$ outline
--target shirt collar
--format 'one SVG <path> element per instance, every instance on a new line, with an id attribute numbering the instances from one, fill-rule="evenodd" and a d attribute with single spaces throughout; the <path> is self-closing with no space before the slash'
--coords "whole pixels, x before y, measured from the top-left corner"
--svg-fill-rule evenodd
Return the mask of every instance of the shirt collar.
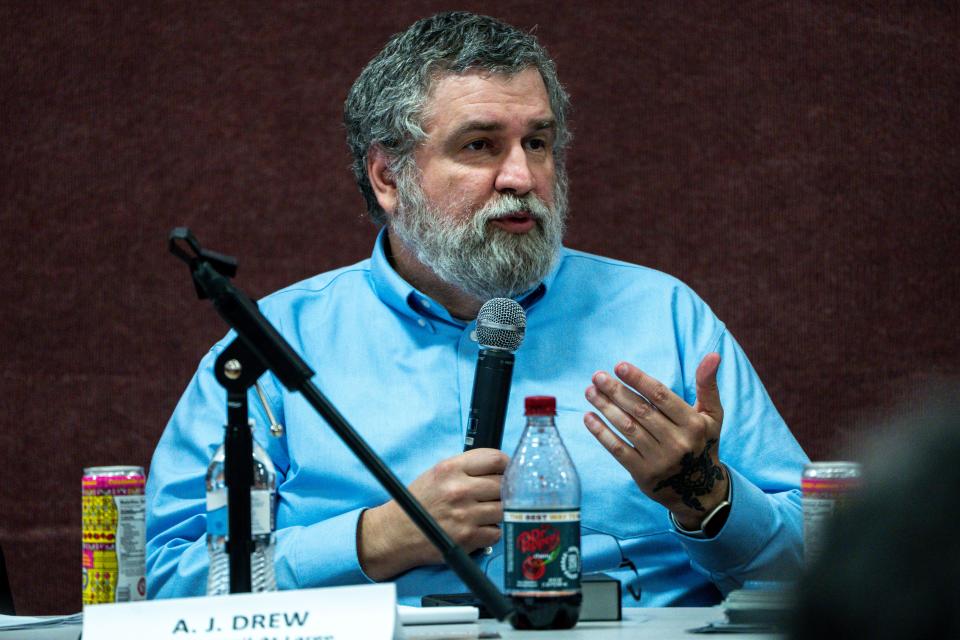
<path id="1" fill-rule="evenodd" d="M 378 234 L 371 257 L 371 276 L 376 295 L 386 304 L 402 315 L 414 318 L 429 316 L 459 327 L 463 327 L 469 324 L 450 315 L 444 307 L 428 296 L 418 290 L 401 277 L 392 266 L 387 256 L 388 246 L 386 226 Z M 560 257 L 542 282 L 515 298 L 527 312 L 545 296 L 557 274 L 565 249 L 561 249 Z"/>

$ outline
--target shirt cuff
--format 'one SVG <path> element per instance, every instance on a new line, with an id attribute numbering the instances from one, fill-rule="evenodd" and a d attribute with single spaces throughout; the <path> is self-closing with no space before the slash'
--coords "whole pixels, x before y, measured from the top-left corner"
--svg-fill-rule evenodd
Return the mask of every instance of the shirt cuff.
<path id="1" fill-rule="evenodd" d="M 770 527 L 765 524 L 770 523 L 777 517 L 767 495 L 732 468 L 727 466 L 730 479 L 730 498 L 731 506 L 727 521 L 714 538 L 696 538 L 674 531 L 674 535 L 679 539 L 693 562 L 709 572 L 727 573 L 731 568 L 745 564 L 755 557 L 767 537 Z"/>
<path id="2" fill-rule="evenodd" d="M 278 542 L 277 575 L 278 585 L 281 589 L 294 588 L 305 588 L 374 583 L 360 568 L 356 542 L 358 521 L 365 508 L 359 508 L 308 526 L 290 527 L 277 530 Z"/>

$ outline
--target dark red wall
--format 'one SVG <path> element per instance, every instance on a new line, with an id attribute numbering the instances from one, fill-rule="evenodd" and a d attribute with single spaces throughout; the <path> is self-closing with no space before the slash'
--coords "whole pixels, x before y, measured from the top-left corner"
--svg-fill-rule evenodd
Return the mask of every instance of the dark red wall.
<path id="1" fill-rule="evenodd" d="M 381 4 L 316 2 L 5 2 L 0 2 L 0 296 L 4 300 L 0 324 L 0 533 L 20 613 L 39 614 L 80 610 L 80 477 L 83 466 L 126 463 L 147 465 L 165 421 L 204 350 L 225 331 L 212 309 L 195 299 L 185 268 L 165 251 L 171 227 L 189 225 L 207 246 L 242 258 L 239 283 L 254 295 L 368 255 L 374 234 L 350 175 L 339 113 L 350 82 L 387 37 L 417 18 L 451 6 L 427 1 Z M 957 4 L 946 2 L 641 3 L 597 0 L 591 3 L 496 1 L 459 3 L 535 31 L 554 56 L 575 104 L 570 246 L 664 269 L 691 284 L 727 323 L 753 360 L 776 403 L 813 458 L 833 457 L 871 434 L 865 413 L 912 397 L 917 386 L 933 375 L 960 375 L 957 329 L 960 78 Z"/>

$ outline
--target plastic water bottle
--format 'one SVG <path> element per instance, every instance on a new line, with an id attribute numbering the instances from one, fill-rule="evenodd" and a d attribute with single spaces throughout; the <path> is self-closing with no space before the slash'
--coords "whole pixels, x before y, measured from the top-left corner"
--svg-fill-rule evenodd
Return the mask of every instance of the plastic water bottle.
<path id="1" fill-rule="evenodd" d="M 274 565 L 276 472 L 270 458 L 259 444 L 253 440 L 253 485 L 251 489 L 251 529 L 253 548 L 251 556 L 251 592 L 276 591 L 276 581 Z M 228 501 L 225 480 L 225 449 L 221 443 L 208 468 L 206 480 L 207 535 L 206 539 L 209 561 L 207 595 L 222 595 L 230 593 L 229 557 L 226 546 L 228 538 Z"/>
<path id="2" fill-rule="evenodd" d="M 556 401 L 552 396 L 532 396 L 525 399 L 526 426 L 516 450 L 505 472 L 502 487 L 502 498 L 504 513 L 505 587 L 517 610 L 511 624 L 518 629 L 560 629 L 574 627 L 579 617 L 581 598 L 580 512 L 581 490 L 577 473 L 555 425 Z"/>

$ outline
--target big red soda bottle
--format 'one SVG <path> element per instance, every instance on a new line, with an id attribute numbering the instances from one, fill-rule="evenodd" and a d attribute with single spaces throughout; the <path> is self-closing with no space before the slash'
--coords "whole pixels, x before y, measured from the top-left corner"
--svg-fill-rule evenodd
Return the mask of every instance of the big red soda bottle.
<path id="1" fill-rule="evenodd" d="M 580 482 L 574 466 L 555 425 L 556 401 L 552 396 L 532 396 L 525 399 L 526 427 L 505 473 L 502 486 L 502 499 L 504 510 L 505 588 L 518 611 L 511 622 L 517 629 L 561 629 L 573 627 L 578 620 L 582 596 L 580 586 L 581 561 L 580 554 Z"/>

